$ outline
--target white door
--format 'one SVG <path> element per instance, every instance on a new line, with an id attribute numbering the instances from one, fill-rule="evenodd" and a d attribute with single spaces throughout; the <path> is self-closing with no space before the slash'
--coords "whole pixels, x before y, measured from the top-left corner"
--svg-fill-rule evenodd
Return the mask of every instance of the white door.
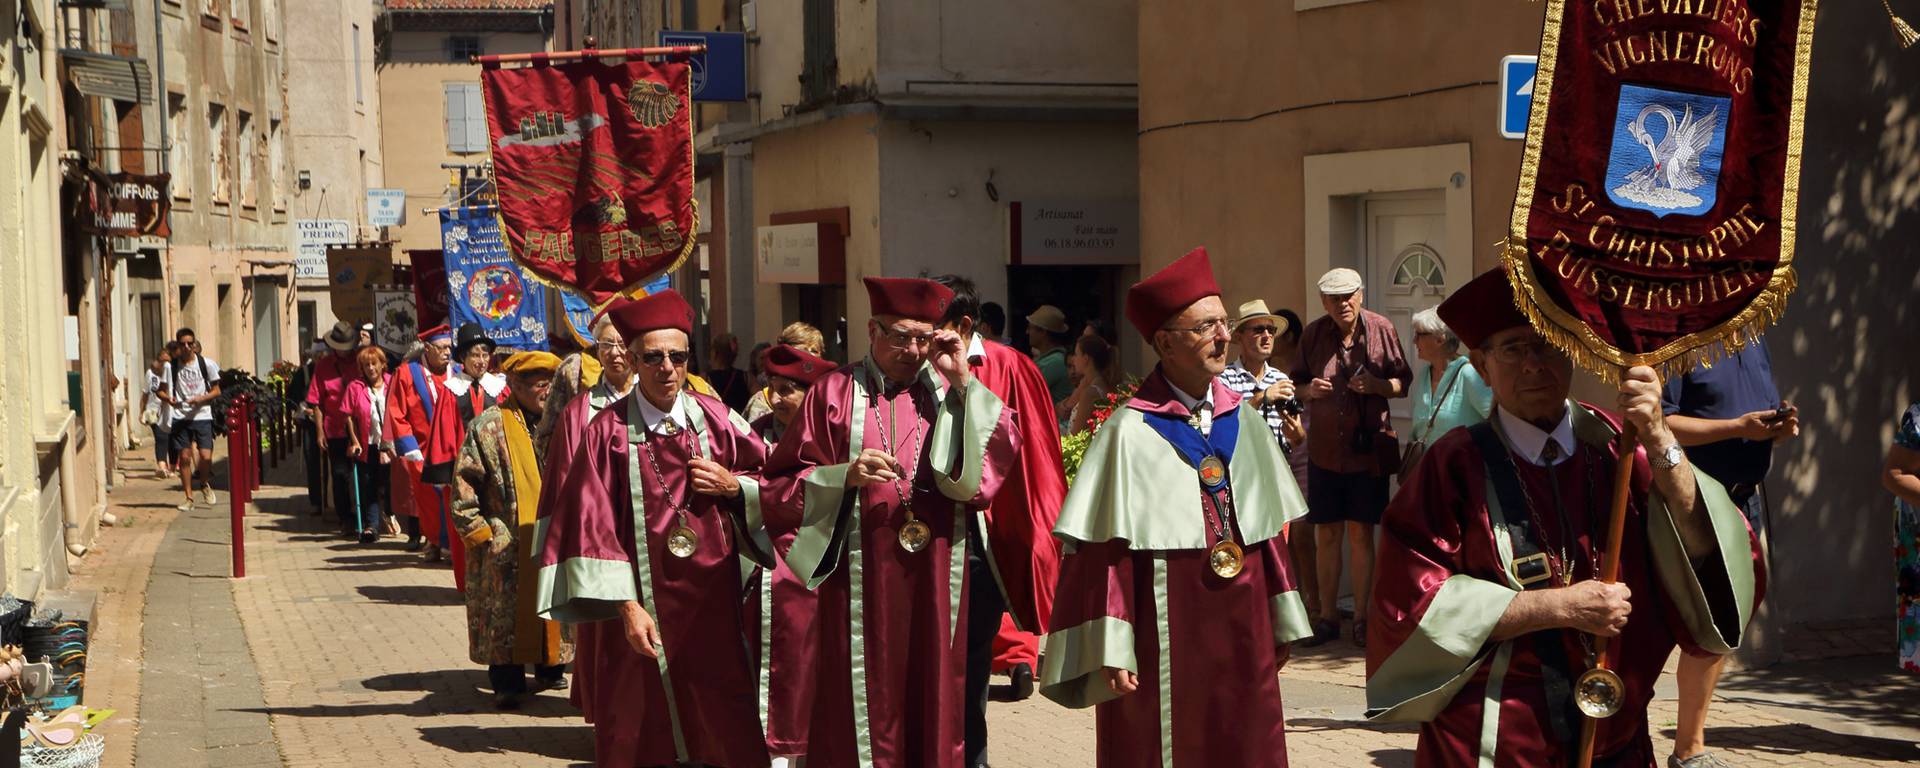
<path id="1" fill-rule="evenodd" d="M 1455 255 L 1442 253 L 1446 229 L 1445 205 L 1441 189 L 1371 195 L 1362 200 L 1361 239 L 1365 261 L 1366 303 L 1369 309 L 1390 318 L 1397 329 L 1405 357 L 1417 375 L 1420 365 L 1415 353 L 1410 317 L 1416 312 L 1439 303 L 1449 292 L 1449 257 L 1458 258 L 1463 265 L 1470 262 L 1465 254 Z M 1390 401 L 1392 414 L 1402 435 L 1406 434 L 1412 401 L 1410 397 Z"/>

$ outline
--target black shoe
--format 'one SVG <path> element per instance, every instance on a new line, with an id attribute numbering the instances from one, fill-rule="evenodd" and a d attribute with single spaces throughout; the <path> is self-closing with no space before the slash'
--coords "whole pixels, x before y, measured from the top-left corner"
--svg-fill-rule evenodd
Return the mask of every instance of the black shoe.
<path id="1" fill-rule="evenodd" d="M 497 694 L 494 699 L 494 709 L 505 711 L 517 710 L 521 708 L 522 704 L 522 694 L 508 693 L 510 694 Z"/>
<path id="2" fill-rule="evenodd" d="M 1011 670 L 1013 701 L 1021 701 L 1029 698 L 1035 693 L 1035 685 L 1032 666 L 1024 662 L 1018 664 Z"/>
<path id="3" fill-rule="evenodd" d="M 408 540 L 404 549 L 408 552 L 417 552 L 421 550 L 424 545 L 424 540 L 418 537 L 415 537 Z"/>
<path id="4" fill-rule="evenodd" d="M 1353 623 L 1353 632 L 1352 636 L 1354 644 L 1361 649 L 1365 649 L 1367 644 L 1367 620 L 1358 620 Z"/>
<path id="5" fill-rule="evenodd" d="M 1337 621 L 1315 620 L 1313 624 L 1314 631 L 1312 635 L 1299 641 L 1298 645 L 1309 648 L 1320 646 L 1339 638 L 1339 625 Z"/>
<path id="6" fill-rule="evenodd" d="M 377 533 L 372 528 L 359 532 L 358 537 L 359 544 L 370 544 L 375 542 L 378 537 Z"/>
<path id="7" fill-rule="evenodd" d="M 568 678 L 564 675 L 549 679 L 536 677 L 533 684 L 533 690 L 537 692 L 553 690 L 554 691 L 567 690 L 569 686 Z"/>

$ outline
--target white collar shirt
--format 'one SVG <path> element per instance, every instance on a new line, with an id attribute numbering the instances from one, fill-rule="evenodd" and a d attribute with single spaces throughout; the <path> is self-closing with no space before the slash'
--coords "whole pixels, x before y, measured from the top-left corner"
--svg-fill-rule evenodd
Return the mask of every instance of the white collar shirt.
<path id="1" fill-rule="evenodd" d="M 677 396 L 670 408 L 664 411 L 656 407 L 645 396 L 635 396 L 646 431 L 657 434 L 670 434 L 671 432 L 663 428 L 664 423 L 670 416 L 677 429 L 684 429 L 689 427 L 691 423 L 686 414 L 686 396 L 683 392 Z"/>
<path id="2" fill-rule="evenodd" d="M 1169 381 L 1168 386 L 1176 400 L 1188 410 L 1189 414 L 1197 414 L 1199 418 L 1199 428 L 1204 438 L 1210 435 L 1213 418 L 1213 405 L 1211 384 L 1209 384 L 1207 395 L 1204 399 L 1198 399 L 1190 396 Z"/>
<path id="3" fill-rule="evenodd" d="M 1559 456 L 1550 464 L 1556 466 L 1570 458 L 1575 448 L 1571 415 L 1575 404 L 1568 402 L 1561 418 L 1550 433 L 1532 423 L 1511 414 L 1504 409 L 1496 409 L 1500 424 L 1511 445 L 1522 457 L 1535 466 L 1551 466 L 1541 458 L 1549 439 L 1559 447 Z"/>

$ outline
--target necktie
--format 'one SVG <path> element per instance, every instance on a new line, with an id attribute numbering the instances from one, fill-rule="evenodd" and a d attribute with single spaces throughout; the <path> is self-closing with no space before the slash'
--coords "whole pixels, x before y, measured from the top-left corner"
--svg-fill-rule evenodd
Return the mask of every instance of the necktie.
<path id="1" fill-rule="evenodd" d="M 1549 437 L 1540 453 L 1540 459 L 1543 465 L 1550 467 L 1554 466 L 1562 456 L 1561 449 L 1557 441 Z"/>

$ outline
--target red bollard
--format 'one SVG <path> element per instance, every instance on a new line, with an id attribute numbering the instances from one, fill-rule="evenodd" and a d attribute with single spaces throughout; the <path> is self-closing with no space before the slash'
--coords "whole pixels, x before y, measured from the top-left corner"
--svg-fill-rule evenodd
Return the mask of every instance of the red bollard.
<path id="1" fill-rule="evenodd" d="M 232 578 L 245 578 L 244 549 L 245 530 L 242 519 L 246 502 L 244 487 L 244 470 L 240 469 L 245 460 L 242 423 L 244 404 L 228 410 L 229 462 L 229 498 L 230 506 Z"/>

